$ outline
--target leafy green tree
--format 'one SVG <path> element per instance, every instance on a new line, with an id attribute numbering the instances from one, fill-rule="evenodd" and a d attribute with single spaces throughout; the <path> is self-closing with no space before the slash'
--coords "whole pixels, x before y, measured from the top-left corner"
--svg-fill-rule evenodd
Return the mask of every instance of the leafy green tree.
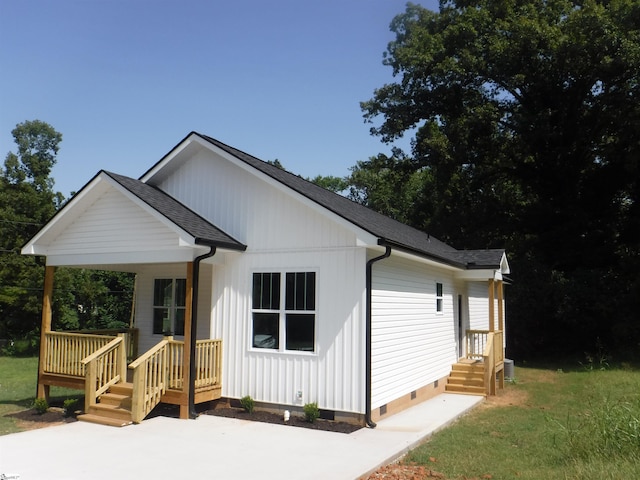
<path id="1" fill-rule="evenodd" d="M 20 248 L 52 217 L 63 198 L 61 194 L 53 191 L 53 181 L 49 175 L 54 165 L 62 136 L 45 122 L 36 120 L 21 123 L 11 132 L 17 146 L 17 153 L 8 152 L 0 175 L 0 336 L 13 338 L 26 337 L 36 338 L 40 317 L 43 276 L 43 266 L 37 258 L 20 255 Z"/>
<path id="2" fill-rule="evenodd" d="M 12 132 L 18 151 L 8 153 L 0 174 L 0 338 L 29 339 L 35 348 L 39 335 L 41 317 L 44 262 L 40 258 L 20 255 L 20 249 L 55 213 L 62 205 L 64 197 L 53 190 L 54 181 L 50 174 L 56 162 L 62 135 L 45 122 L 37 120 L 20 123 Z M 64 330 L 107 328 L 120 328 L 128 326 L 130 318 L 134 276 L 127 273 L 65 268 L 56 268 L 53 297 L 53 328 Z"/>
<path id="3" fill-rule="evenodd" d="M 308 180 L 313 183 L 335 193 L 340 193 L 346 190 L 349 186 L 347 179 L 343 177 L 331 176 L 326 176 L 316 175 L 318 176 L 308 179 Z"/>
<path id="4" fill-rule="evenodd" d="M 429 169 L 434 213 L 427 224 L 432 233 L 460 247 L 505 246 L 510 250 L 516 282 L 510 290 L 511 333 L 515 335 L 516 354 L 529 355 L 537 351 L 587 350 L 598 340 L 617 350 L 637 348 L 640 338 L 638 303 L 639 210 L 638 203 L 640 102 L 640 3 L 634 0 L 597 0 L 540 2 L 536 0 L 443 0 L 437 13 L 412 4 L 390 24 L 396 38 L 389 45 L 383 62 L 391 67 L 397 80 L 376 90 L 372 99 L 361 104 L 366 120 L 377 123 L 370 131 L 388 143 L 406 134 L 414 134 L 410 162 L 415 171 Z"/>

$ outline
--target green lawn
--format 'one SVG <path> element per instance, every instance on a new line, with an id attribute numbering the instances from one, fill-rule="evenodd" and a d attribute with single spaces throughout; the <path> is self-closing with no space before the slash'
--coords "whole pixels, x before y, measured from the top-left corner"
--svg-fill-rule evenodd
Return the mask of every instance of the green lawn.
<path id="1" fill-rule="evenodd" d="M 23 358 L 19 357 L 8 357 L 0 356 L 0 435 L 3 435 L 20 431 L 16 424 L 15 419 L 6 415 L 31 407 L 36 396 L 38 359 L 34 357 Z M 65 398 L 80 398 L 83 392 L 75 390 L 51 387 L 51 404 L 61 406 Z"/>
<path id="2" fill-rule="evenodd" d="M 621 479 L 640 478 L 640 373 L 629 368 L 601 371 L 581 369 L 574 371 L 516 368 L 516 380 L 507 386 L 502 395 L 489 401 L 409 454 L 404 461 L 424 465 L 443 474 L 449 479 L 477 478 L 506 479 Z"/>

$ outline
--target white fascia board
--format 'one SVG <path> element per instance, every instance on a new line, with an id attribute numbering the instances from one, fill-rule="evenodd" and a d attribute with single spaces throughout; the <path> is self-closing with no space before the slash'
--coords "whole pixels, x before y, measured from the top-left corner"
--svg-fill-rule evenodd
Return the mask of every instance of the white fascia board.
<path id="1" fill-rule="evenodd" d="M 98 174 L 73 197 L 54 216 L 45 226 L 38 231 L 36 235 L 29 240 L 22 249 L 21 253 L 27 255 L 46 255 L 46 247 L 37 245 L 40 240 L 50 233 L 55 232 L 56 229 L 62 230 L 73 221 L 75 217 L 79 216 L 85 209 L 79 210 L 82 200 L 93 196 L 99 196 L 102 192 L 99 191 L 99 186 L 102 181 L 101 174 Z"/>
<path id="2" fill-rule="evenodd" d="M 164 170 L 189 147 L 195 143 L 196 143 L 205 148 L 213 147 L 207 142 L 196 134 L 192 132 L 191 134 L 175 147 L 150 170 L 142 177 L 140 179 L 143 183 L 147 183 L 162 172 Z"/>
<path id="3" fill-rule="evenodd" d="M 460 268 L 449 264 L 440 262 L 434 259 L 427 258 L 419 255 L 410 253 L 402 250 L 391 247 L 392 250 L 391 255 L 408 259 L 414 262 L 438 268 L 455 272 L 463 272 Z M 372 251 L 382 253 L 385 251 L 385 247 L 380 246 L 370 250 Z"/>
<path id="4" fill-rule="evenodd" d="M 494 269 L 473 269 L 471 270 L 462 270 L 456 275 L 456 279 L 472 281 L 486 281 L 492 279 L 501 280 L 502 278 L 501 274 L 499 275 L 500 279 L 495 276 L 501 272 Z"/>

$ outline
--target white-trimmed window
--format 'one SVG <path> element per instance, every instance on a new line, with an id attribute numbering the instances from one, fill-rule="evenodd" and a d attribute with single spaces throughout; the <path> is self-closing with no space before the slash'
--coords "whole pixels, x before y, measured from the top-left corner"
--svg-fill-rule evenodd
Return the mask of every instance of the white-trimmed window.
<path id="1" fill-rule="evenodd" d="M 443 311 L 443 284 L 441 283 L 436 283 L 436 312 L 438 313 L 442 313 Z"/>
<path id="2" fill-rule="evenodd" d="M 251 346 L 255 348 L 279 350 L 311 352 L 315 351 L 316 288 L 316 272 L 266 272 L 268 273 L 253 273 L 252 298 L 252 329 Z"/>
<path id="3" fill-rule="evenodd" d="M 176 279 L 156 279 L 154 283 L 153 318 L 153 334 L 163 334 L 184 335 L 184 326 L 186 307 L 186 278 L 178 278 Z"/>

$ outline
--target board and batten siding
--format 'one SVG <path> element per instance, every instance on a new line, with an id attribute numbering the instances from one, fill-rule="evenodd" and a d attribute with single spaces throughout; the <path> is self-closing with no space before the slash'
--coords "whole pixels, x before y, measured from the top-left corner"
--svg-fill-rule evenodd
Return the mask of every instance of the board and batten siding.
<path id="1" fill-rule="evenodd" d="M 203 150 L 183 163 L 160 184 L 162 189 L 247 246 L 243 253 L 223 254 L 224 262 L 214 265 L 212 283 L 211 336 L 223 339 L 223 369 L 222 396 L 238 399 L 248 394 L 258 402 L 299 406 L 315 401 L 323 409 L 364 414 L 364 316 L 366 249 L 360 246 L 354 232 L 295 194 L 218 156 L 212 152 Z M 253 272 L 298 272 L 316 271 L 316 352 L 281 352 L 253 348 L 251 340 L 252 317 L 251 306 Z M 297 399 L 297 392 L 302 392 L 302 399 Z"/>
<path id="2" fill-rule="evenodd" d="M 457 294 L 454 290 L 454 281 L 450 272 L 419 264 L 393 256 L 377 263 L 373 266 L 372 289 L 372 408 L 376 408 L 422 387 L 449 374 L 451 366 L 457 359 L 455 319 Z M 436 283 L 443 283 L 443 312 L 436 312 Z"/>
<path id="3" fill-rule="evenodd" d="M 174 263 L 170 264 L 163 264 L 145 265 L 138 271 L 136 279 L 136 312 L 135 327 L 139 329 L 139 342 L 138 351 L 142 354 L 162 340 L 163 336 L 159 334 L 153 334 L 153 308 L 154 280 L 159 279 L 167 279 L 186 278 L 187 270 L 187 263 Z M 197 339 L 217 338 L 210 335 L 211 292 L 212 286 L 212 266 L 201 262 L 200 269 L 200 276 L 198 288 L 198 302 Z M 183 336 L 175 336 L 175 340 L 183 340 Z"/>
<path id="4" fill-rule="evenodd" d="M 295 193 L 277 188 L 261 177 L 252 174 L 209 151 L 202 151 L 183 164 L 159 185 L 160 188 L 248 247 L 248 251 L 286 251 L 309 248 L 339 248 L 356 244 L 354 234 L 309 206 Z"/>

